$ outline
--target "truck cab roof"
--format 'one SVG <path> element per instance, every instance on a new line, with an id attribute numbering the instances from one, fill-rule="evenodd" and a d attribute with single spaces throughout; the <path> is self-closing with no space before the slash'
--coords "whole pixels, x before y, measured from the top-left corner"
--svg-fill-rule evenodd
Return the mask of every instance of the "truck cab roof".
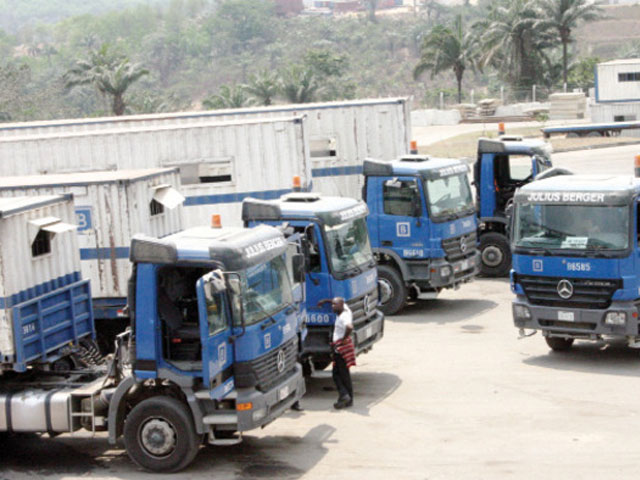
<path id="1" fill-rule="evenodd" d="M 532 155 L 544 152 L 550 153 L 551 145 L 539 139 L 523 139 L 522 137 L 510 136 L 505 136 L 498 139 L 481 138 L 478 142 L 478 154 L 491 153 L 521 154 L 528 155 Z"/>
<path id="2" fill-rule="evenodd" d="M 132 241 L 130 253 L 130 261 L 137 263 L 171 264 L 184 263 L 212 264 L 227 271 L 240 271 L 268 261 L 284 253 L 287 249 L 283 233 L 276 228 L 266 225 L 262 225 L 252 228 L 230 227 L 219 228 L 196 227 L 159 239 L 142 235 L 135 235 Z"/>
<path id="3" fill-rule="evenodd" d="M 368 209 L 365 203 L 352 198 L 344 197 L 327 197 L 311 192 L 295 192 L 283 196 L 276 200 L 266 201 L 248 198 L 243 201 L 242 216 L 244 222 L 260 220 L 265 221 L 271 220 L 298 219 L 317 220 L 330 225 L 334 225 L 358 218 L 364 218 L 368 213 Z"/>
<path id="4" fill-rule="evenodd" d="M 640 179 L 632 176 L 596 175 L 561 175 L 534 181 L 518 189 L 515 196 L 515 202 L 526 202 L 556 204 L 623 205 L 628 204 L 632 198 L 640 194 Z"/>
<path id="5" fill-rule="evenodd" d="M 399 159 L 391 162 L 385 162 L 368 159 L 364 161 L 363 172 L 364 176 L 419 176 L 430 180 L 468 172 L 468 166 L 459 159 L 430 157 L 425 155 L 406 155 Z"/>

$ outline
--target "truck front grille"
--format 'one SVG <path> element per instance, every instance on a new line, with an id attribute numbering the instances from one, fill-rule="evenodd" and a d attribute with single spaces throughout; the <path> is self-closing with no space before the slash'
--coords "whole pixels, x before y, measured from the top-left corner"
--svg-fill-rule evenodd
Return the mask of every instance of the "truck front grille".
<path id="1" fill-rule="evenodd" d="M 614 292 L 623 286 L 621 280 L 586 279 L 521 275 L 515 275 L 515 281 L 521 284 L 528 299 L 531 304 L 538 305 L 571 308 L 594 309 L 607 309 L 610 305 Z M 571 283 L 572 295 L 567 298 L 561 297 L 559 293 L 559 282 L 565 280 Z"/>
<path id="2" fill-rule="evenodd" d="M 297 335 L 280 347 L 250 362 L 251 368 L 256 376 L 257 380 L 256 388 L 261 391 L 265 392 L 271 389 L 288 376 L 295 367 L 297 361 L 298 347 L 298 342 Z M 279 371 L 278 362 L 278 356 L 280 351 L 284 351 L 284 365 Z"/>
<path id="3" fill-rule="evenodd" d="M 477 236 L 476 231 L 463 235 L 442 240 L 442 248 L 445 253 L 445 259 L 449 262 L 455 262 L 472 256 L 477 249 Z"/>
<path id="4" fill-rule="evenodd" d="M 352 312 L 354 329 L 358 328 L 362 325 L 367 323 L 369 319 L 375 316 L 378 303 L 378 291 L 377 287 L 365 294 L 355 298 L 347 302 L 348 307 Z"/>

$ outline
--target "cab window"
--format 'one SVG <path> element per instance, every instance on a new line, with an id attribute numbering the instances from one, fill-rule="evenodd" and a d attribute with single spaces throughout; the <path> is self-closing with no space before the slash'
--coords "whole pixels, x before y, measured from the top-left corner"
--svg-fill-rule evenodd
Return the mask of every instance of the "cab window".
<path id="1" fill-rule="evenodd" d="M 383 199 L 384 213 L 388 215 L 401 216 L 416 216 L 416 213 L 419 212 L 420 200 L 420 193 L 416 181 L 403 181 L 396 179 L 385 181 L 383 185 Z"/>
<path id="2" fill-rule="evenodd" d="M 208 328 L 209 336 L 214 335 L 226 329 L 228 325 L 227 317 L 222 296 L 218 294 L 209 299 L 206 299 L 206 304 Z"/>

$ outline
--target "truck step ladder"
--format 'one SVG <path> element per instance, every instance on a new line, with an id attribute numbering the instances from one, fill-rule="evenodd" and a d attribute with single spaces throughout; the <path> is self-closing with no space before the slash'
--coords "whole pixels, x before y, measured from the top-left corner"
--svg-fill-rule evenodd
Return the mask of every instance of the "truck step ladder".
<path id="1" fill-rule="evenodd" d="M 74 390 L 70 392 L 69 405 L 69 415 L 70 431 L 71 435 L 82 427 L 81 422 L 77 429 L 75 419 L 80 419 L 85 418 L 89 419 L 91 426 L 91 432 L 94 436 L 96 432 L 95 401 L 95 394 L 100 391 L 105 381 L 105 377 L 99 377 L 98 379 L 80 388 Z M 82 411 L 82 399 L 90 398 L 91 411 Z"/>

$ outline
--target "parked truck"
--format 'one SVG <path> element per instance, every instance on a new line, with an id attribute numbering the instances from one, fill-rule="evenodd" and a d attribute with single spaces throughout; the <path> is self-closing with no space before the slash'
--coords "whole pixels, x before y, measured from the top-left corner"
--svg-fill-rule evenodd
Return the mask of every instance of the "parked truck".
<path id="1" fill-rule="evenodd" d="M 539 140 L 525 139 L 515 136 L 503 136 L 498 139 L 479 139 L 478 152 L 473 174 L 479 223 L 479 245 L 481 256 L 480 270 L 483 275 L 492 277 L 507 276 L 511 267 L 511 254 L 509 238 L 509 214 L 516 189 L 530 182 L 541 172 L 551 167 L 551 145 Z"/>
<path id="2" fill-rule="evenodd" d="M 308 260 L 306 280 L 307 337 L 302 349 L 303 363 L 309 367 L 308 373 L 314 369 L 323 370 L 331 361 L 331 336 L 336 317 L 328 303 L 319 304 L 320 300 L 343 297 L 353 314 L 354 331 L 353 338 L 357 355 L 366 352 L 384 335 L 384 315 L 377 309 L 378 299 L 378 287 L 375 261 L 371 248 L 365 219 L 368 212 L 366 204 L 350 198 L 322 196 L 316 193 L 294 192 L 271 202 L 257 199 L 247 199 L 243 202 L 242 219 L 247 227 L 261 224 L 286 225 L 295 232 L 304 234 L 308 243 Z"/>
<path id="3" fill-rule="evenodd" d="M 93 362 L 95 332 L 93 323 L 89 282 L 82 279 L 77 239 L 72 194 L 6 198 L 0 199 L 0 380 L 4 372 L 24 372 L 28 369 L 63 370 L 73 365 L 82 365 L 86 361 Z"/>
<path id="4" fill-rule="evenodd" d="M 90 432 L 106 431 L 112 445 L 122 436 L 127 453 L 135 463 L 153 472 L 173 472 L 185 468 L 195 458 L 204 437 L 213 445 L 236 444 L 240 437 L 235 434 L 267 425 L 300 399 L 306 390 L 301 368 L 297 360 L 297 329 L 301 306 L 295 302 L 286 263 L 287 243 L 281 231 L 269 226 L 260 226 L 253 229 L 196 227 L 161 239 L 139 235 L 133 239 L 130 251 L 133 271 L 129 284 L 129 306 L 131 310 L 131 329 L 117 337 L 117 349 L 107 369 L 97 367 L 45 373 L 37 370 L 0 377 L 0 432 L 43 432 L 52 436 L 84 429 Z M 300 276 L 302 262 L 297 260 L 294 275 Z"/>
<path id="5" fill-rule="evenodd" d="M 394 162 L 365 161 L 363 170 L 365 181 L 362 195 L 370 210 L 367 223 L 374 255 L 378 265 L 379 280 L 382 284 L 380 306 L 385 315 L 397 314 L 405 305 L 408 298 L 433 298 L 444 288 L 455 288 L 475 277 L 479 271 L 480 256 L 477 247 L 477 226 L 476 213 L 468 178 L 469 167 L 458 159 L 431 158 L 423 155 L 407 155 Z"/>
<path id="6" fill-rule="evenodd" d="M 141 233 L 157 237 L 167 236 L 183 229 L 182 206 L 184 198 L 180 193 L 181 186 L 177 167 L 148 169 L 87 172 L 61 174 L 16 176 L 0 176 L 0 197 L 12 197 L 24 195 L 74 194 L 76 235 L 72 244 L 79 249 L 82 278 L 90 280 L 92 288 L 94 317 L 103 348 L 111 346 L 116 333 L 123 331 L 128 322 L 124 308 L 127 302 L 127 282 L 131 272 L 131 265 L 128 259 L 130 242 L 134 234 Z M 108 339 L 109 345 L 104 345 L 103 339 Z"/>
<path id="7" fill-rule="evenodd" d="M 575 339 L 596 340 L 606 337 L 626 339 L 631 347 L 640 347 L 640 323 L 638 319 L 638 306 L 640 286 L 640 266 L 638 253 L 640 181 L 632 176 L 590 175 L 562 175 L 536 181 L 520 188 L 515 195 L 515 207 L 512 232 L 513 260 L 511 287 L 516 296 L 512 306 L 514 323 L 524 336 L 525 331 L 541 331 L 548 345 L 554 350 L 568 350 Z"/>

